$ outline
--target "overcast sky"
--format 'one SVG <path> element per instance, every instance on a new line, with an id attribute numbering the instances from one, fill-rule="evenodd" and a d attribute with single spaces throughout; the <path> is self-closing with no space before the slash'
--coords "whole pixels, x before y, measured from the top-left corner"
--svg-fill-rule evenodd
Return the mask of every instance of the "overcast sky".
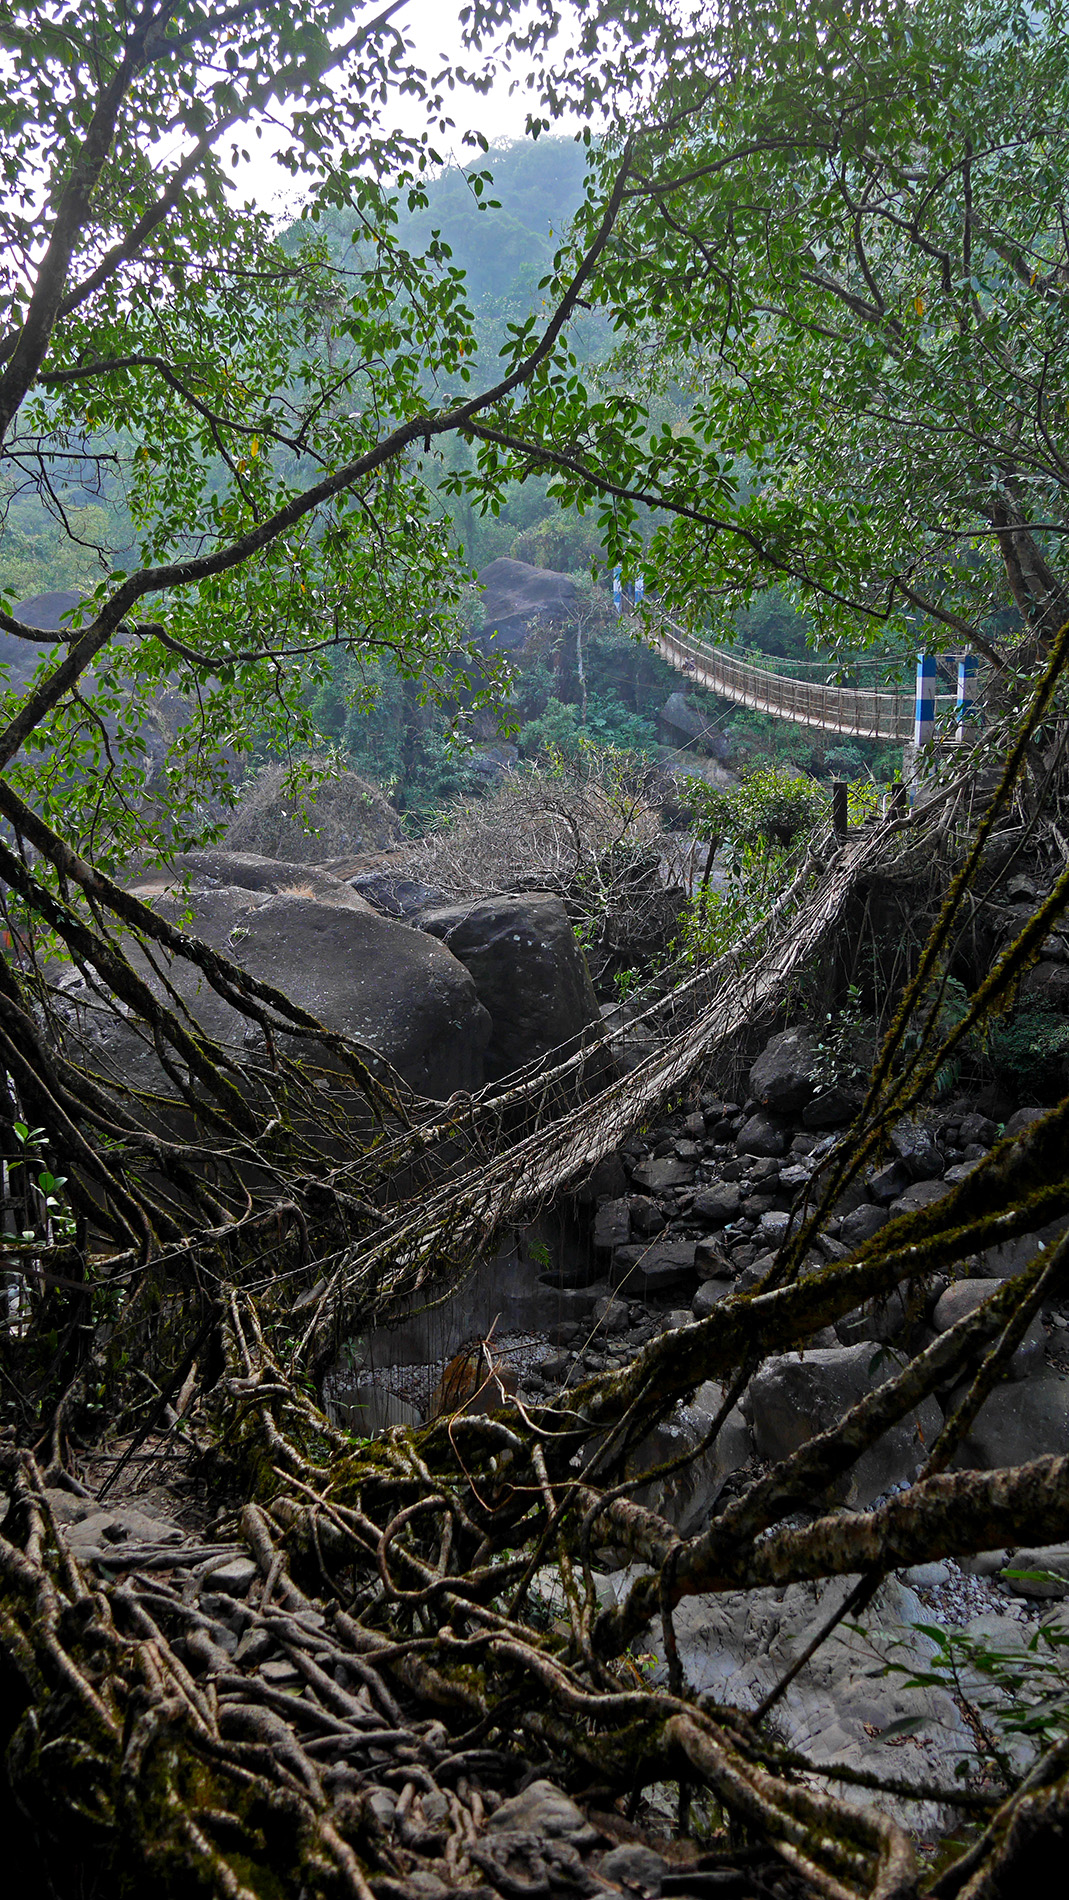
<path id="1" fill-rule="evenodd" d="M 491 91 L 485 94 L 458 87 L 447 96 L 449 116 L 455 121 L 455 131 L 451 136 L 451 155 L 461 164 L 475 155 L 464 142 L 463 133 L 476 127 L 490 140 L 523 137 L 530 96 L 525 88 L 510 96 L 510 88 L 516 72 L 499 76 Z M 407 38 L 414 43 L 416 61 L 430 77 L 459 60 L 468 69 L 476 63 L 474 56 L 461 50 L 461 30 L 457 19 L 464 0 L 408 0 L 403 12 L 394 17 Z M 307 187 L 273 162 L 269 130 L 265 130 L 263 140 L 249 142 L 251 164 L 240 166 L 235 176 L 242 191 L 247 191 L 260 205 L 279 211 L 296 210 Z M 397 93 L 390 122 L 406 132 L 418 133 L 427 122 L 419 103 Z"/>

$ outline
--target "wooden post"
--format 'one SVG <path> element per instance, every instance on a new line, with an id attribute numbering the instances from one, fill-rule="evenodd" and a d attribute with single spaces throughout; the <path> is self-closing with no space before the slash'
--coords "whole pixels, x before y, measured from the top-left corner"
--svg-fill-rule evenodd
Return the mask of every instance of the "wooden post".
<path id="1" fill-rule="evenodd" d="M 839 839 L 846 840 L 848 825 L 848 789 L 847 782 L 839 779 L 832 781 L 832 823 L 835 836 Z"/>

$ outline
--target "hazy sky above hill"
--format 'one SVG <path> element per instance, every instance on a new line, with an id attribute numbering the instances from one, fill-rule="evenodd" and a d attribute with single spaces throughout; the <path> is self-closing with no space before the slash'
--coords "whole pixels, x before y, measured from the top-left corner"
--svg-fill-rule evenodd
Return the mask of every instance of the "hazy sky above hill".
<path id="1" fill-rule="evenodd" d="M 488 94 L 459 87 L 446 95 L 448 115 L 455 121 L 455 131 L 449 135 L 448 154 L 462 164 L 476 155 L 464 141 L 464 132 L 475 127 L 490 140 L 523 137 L 530 96 L 525 86 L 511 94 L 510 87 L 523 68 L 501 73 Z M 429 78 L 456 62 L 470 70 L 480 57 L 463 51 L 458 17 L 464 0 L 409 0 L 395 20 L 415 49 L 415 58 Z M 249 144 L 250 162 L 235 173 L 239 187 L 267 209 L 290 212 L 299 205 L 307 187 L 275 162 L 273 154 L 284 143 L 281 131 L 273 141 L 266 129 L 262 140 Z M 427 122 L 420 103 L 398 92 L 393 98 L 391 123 L 407 133 L 418 133 Z M 446 141 L 436 138 L 440 150 Z"/>

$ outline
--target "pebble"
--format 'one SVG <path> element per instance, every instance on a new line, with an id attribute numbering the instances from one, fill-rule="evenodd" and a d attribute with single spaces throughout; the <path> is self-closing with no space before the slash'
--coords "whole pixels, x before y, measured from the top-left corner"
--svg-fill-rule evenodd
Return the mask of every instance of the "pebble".
<path id="1" fill-rule="evenodd" d="M 302 1681 L 298 1670 L 291 1663 L 281 1660 L 268 1660 L 259 1665 L 259 1674 L 273 1687 L 284 1688 Z"/>
<path id="2" fill-rule="evenodd" d="M 252 1559 L 236 1558 L 211 1571 L 205 1581 L 214 1590 L 230 1596 L 244 1596 L 258 1574 L 258 1566 Z"/>
<path id="3" fill-rule="evenodd" d="M 902 1580 L 913 1588 L 931 1588 L 938 1585 L 944 1585 L 952 1582 L 952 1571 L 945 1561 L 933 1561 L 915 1565 L 901 1572 Z"/>

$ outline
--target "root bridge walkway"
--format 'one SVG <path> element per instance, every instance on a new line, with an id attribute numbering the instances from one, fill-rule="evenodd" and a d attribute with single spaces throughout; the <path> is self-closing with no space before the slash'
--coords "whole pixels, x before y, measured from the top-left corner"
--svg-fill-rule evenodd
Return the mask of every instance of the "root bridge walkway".
<path id="1" fill-rule="evenodd" d="M 530 1218 L 609 1153 L 628 1131 L 717 1057 L 723 1058 L 740 1032 L 772 1016 L 805 965 L 839 926 L 860 882 L 928 849 L 934 815 L 915 813 L 892 824 L 867 827 L 841 847 L 828 837 L 762 921 L 727 955 L 678 982 L 630 1024 L 628 1071 L 590 1090 L 590 1049 L 575 1053 L 555 1068 L 533 1067 L 472 1101 L 464 1119 L 413 1131 L 417 1145 L 425 1145 L 427 1176 L 422 1192 L 385 1215 L 376 1234 L 340 1252 L 326 1268 L 297 1354 L 324 1369 L 334 1359 L 338 1340 L 372 1316 L 381 1322 L 409 1311 L 410 1303 L 442 1299 L 477 1258 L 487 1257 L 507 1226 Z M 413 1157 L 410 1136 L 380 1152 L 384 1169 Z M 456 1135 L 463 1133 L 466 1159 L 456 1157 Z"/>

